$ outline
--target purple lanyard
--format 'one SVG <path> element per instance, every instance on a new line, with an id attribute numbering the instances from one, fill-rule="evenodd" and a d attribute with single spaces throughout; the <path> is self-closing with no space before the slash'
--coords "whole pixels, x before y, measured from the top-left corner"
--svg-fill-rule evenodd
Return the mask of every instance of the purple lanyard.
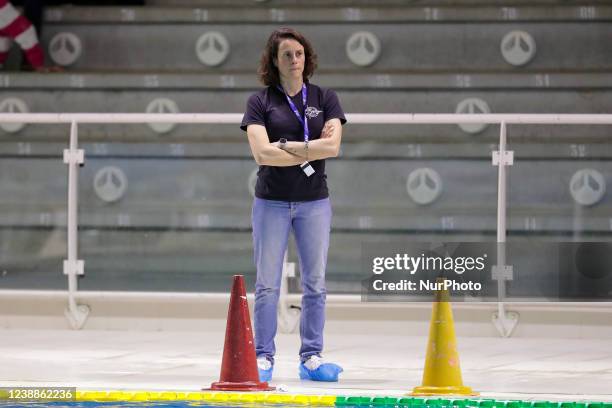
<path id="1" fill-rule="evenodd" d="M 309 142 L 309 132 L 307 118 L 306 114 L 307 92 L 307 88 L 305 84 L 303 84 L 301 94 L 302 94 L 302 98 L 304 109 L 304 114 L 303 119 L 297 108 L 289 96 L 285 92 L 279 84 L 278 88 L 285 96 L 288 102 L 290 107 L 303 127 L 304 131 L 304 138 L 305 142 Z"/>

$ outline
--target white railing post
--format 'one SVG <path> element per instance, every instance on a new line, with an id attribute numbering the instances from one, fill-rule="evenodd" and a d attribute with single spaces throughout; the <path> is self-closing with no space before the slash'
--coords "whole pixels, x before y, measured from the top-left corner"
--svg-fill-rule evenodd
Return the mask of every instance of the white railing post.
<path id="1" fill-rule="evenodd" d="M 76 121 L 72 121 L 71 125 L 69 149 L 65 149 L 63 153 L 64 163 L 68 164 L 68 192 L 67 215 L 67 258 L 63 264 L 63 273 L 68 276 L 68 306 L 65 310 L 65 315 L 73 329 L 81 329 L 85 322 L 89 313 L 89 307 L 85 305 L 77 305 L 75 297 L 78 289 L 78 275 L 84 275 L 84 260 L 78 260 L 78 223 L 77 219 L 78 203 L 78 170 L 79 166 L 84 164 L 84 151 L 81 149 L 77 149 L 78 143 L 78 130 Z"/>
<path id="2" fill-rule="evenodd" d="M 506 150 L 506 124 L 503 120 L 500 125 L 500 133 L 499 150 L 492 153 L 492 164 L 498 167 L 498 191 L 497 214 L 497 263 L 492 269 L 492 274 L 493 280 L 497 280 L 498 296 L 498 312 L 493 314 L 492 321 L 502 337 L 509 337 L 516 326 L 519 318 L 518 313 L 514 312 L 506 312 L 503 301 L 505 297 L 505 280 L 512 280 L 513 271 L 512 266 L 506 264 L 506 225 L 507 217 L 506 213 L 507 201 L 506 195 L 507 187 L 506 167 L 513 165 L 513 151 Z"/>

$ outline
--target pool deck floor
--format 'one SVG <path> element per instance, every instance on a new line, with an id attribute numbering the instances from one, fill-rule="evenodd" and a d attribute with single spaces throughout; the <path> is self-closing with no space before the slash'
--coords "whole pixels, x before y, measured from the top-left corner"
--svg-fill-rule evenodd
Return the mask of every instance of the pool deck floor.
<path id="1" fill-rule="evenodd" d="M 80 389 L 199 390 L 218 380 L 224 334 L 223 330 L 195 331 L 30 330 L 23 329 L 0 329 L 0 386 L 73 386 Z M 612 343 L 610 339 L 574 339 L 466 337 L 458 339 L 464 384 L 479 392 L 481 396 L 502 399 L 595 401 L 612 401 Z M 343 334 L 338 330 L 326 335 L 326 360 L 339 363 L 345 370 L 338 383 L 319 383 L 299 380 L 297 374 L 299 334 L 277 334 L 277 360 L 272 384 L 291 394 L 319 394 L 401 396 L 411 391 L 414 386 L 420 385 L 428 337 L 368 333 L 364 328 L 364 334 Z"/>

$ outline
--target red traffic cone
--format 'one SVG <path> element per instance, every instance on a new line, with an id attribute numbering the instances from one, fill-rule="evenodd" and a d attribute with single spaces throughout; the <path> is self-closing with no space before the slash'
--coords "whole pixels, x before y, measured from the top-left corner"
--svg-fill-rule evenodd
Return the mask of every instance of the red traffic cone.
<path id="1" fill-rule="evenodd" d="M 260 382 L 256 359 L 252 330 L 244 281 L 244 277 L 240 275 L 234 275 L 227 321 L 225 340 L 221 371 L 219 381 L 212 383 L 210 390 L 233 391 L 257 391 L 274 390 L 274 387 L 269 387 L 267 382 Z"/>

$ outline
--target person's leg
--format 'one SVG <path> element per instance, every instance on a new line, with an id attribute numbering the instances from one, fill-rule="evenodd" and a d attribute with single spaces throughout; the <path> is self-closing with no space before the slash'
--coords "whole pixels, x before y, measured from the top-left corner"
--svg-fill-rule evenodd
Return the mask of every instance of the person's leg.
<path id="1" fill-rule="evenodd" d="M 42 37 L 42 26 L 45 0 L 23 0 L 23 14 L 25 18 L 31 22 L 39 39 Z M 25 71 L 29 70 L 33 68 L 30 63 L 25 51 L 22 51 L 21 70 Z"/>
<path id="2" fill-rule="evenodd" d="M 302 301 L 302 310 L 300 324 L 301 346 L 299 353 L 302 362 L 312 355 L 320 355 L 323 348 L 323 332 L 325 321 L 325 304 L 326 296 L 325 277 L 331 225 L 331 205 L 329 199 L 296 203 L 292 203 L 296 206 L 295 216 L 292 223 L 297 246 L 303 292 Z"/>
<path id="3" fill-rule="evenodd" d="M 2 67 L 7 59 L 11 44 L 11 42 L 10 38 L 6 37 L 0 37 L 0 67 Z"/>
<path id="4" fill-rule="evenodd" d="M 274 363 L 275 347 L 274 340 L 277 329 L 277 308 L 279 296 L 284 256 L 287 246 L 290 229 L 290 207 L 288 202 L 266 200 L 255 198 L 253 203 L 252 218 L 254 254 L 254 260 L 257 271 L 254 317 L 255 333 L 255 346 L 257 357 L 266 357 L 270 362 Z"/>

